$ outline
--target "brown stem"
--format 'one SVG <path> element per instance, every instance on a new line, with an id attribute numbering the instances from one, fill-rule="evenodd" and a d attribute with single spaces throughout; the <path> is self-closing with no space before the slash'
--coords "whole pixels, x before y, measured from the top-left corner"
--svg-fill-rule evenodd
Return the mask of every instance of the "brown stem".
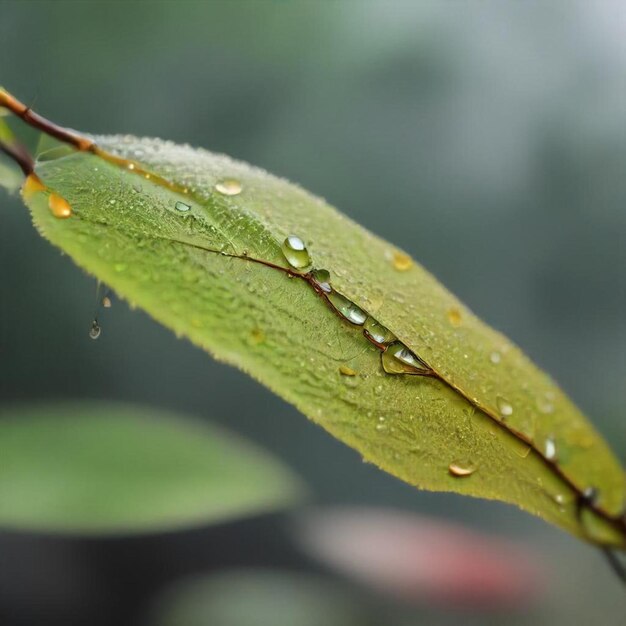
<path id="1" fill-rule="evenodd" d="M 0 140 L 0 150 L 10 157 L 21 169 L 27 178 L 34 170 L 34 161 L 23 146 L 16 144 L 11 145 Z"/>
<path id="2" fill-rule="evenodd" d="M 57 125 L 36 113 L 5 90 L 0 88 L 0 106 L 6 108 L 20 118 L 26 123 L 62 141 L 70 144 L 81 150 L 87 151 L 92 149 L 93 143 L 92 141 L 73 132 Z"/>

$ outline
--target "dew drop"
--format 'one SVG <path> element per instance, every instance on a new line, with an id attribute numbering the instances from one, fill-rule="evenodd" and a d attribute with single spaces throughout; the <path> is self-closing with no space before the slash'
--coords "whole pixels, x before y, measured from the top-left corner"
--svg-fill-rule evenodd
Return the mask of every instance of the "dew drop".
<path id="1" fill-rule="evenodd" d="M 319 269 L 312 272 L 313 279 L 317 285 L 322 291 L 329 294 L 332 290 L 330 283 L 330 274 L 327 270 Z"/>
<path id="2" fill-rule="evenodd" d="M 96 340 L 100 337 L 101 333 L 101 328 L 97 321 L 97 320 L 94 319 L 91 325 L 89 332 L 89 336 L 92 340 Z"/>
<path id="3" fill-rule="evenodd" d="M 493 351 L 490 355 L 490 359 L 491 363 L 496 364 L 500 363 L 501 359 L 501 354 L 497 351 Z"/>
<path id="4" fill-rule="evenodd" d="M 555 440 L 552 435 L 545 440 L 544 445 L 544 455 L 547 460 L 554 461 L 557 457 L 557 449 Z"/>
<path id="5" fill-rule="evenodd" d="M 462 321 L 462 316 L 460 310 L 457 308 L 452 308 L 448 310 L 447 315 L 449 321 L 452 326 L 457 327 L 461 325 Z"/>
<path id="6" fill-rule="evenodd" d="M 395 251 L 393 254 L 392 259 L 393 267 L 398 271 L 406 271 L 410 269 L 413 265 L 413 261 L 411 257 L 403 252 Z"/>
<path id="7" fill-rule="evenodd" d="M 54 217 L 61 219 L 67 218 L 72 215 L 72 210 L 70 205 L 67 200 L 55 193 L 51 193 L 48 200 L 48 204 L 51 212 Z"/>
<path id="8" fill-rule="evenodd" d="M 302 239 L 294 235 L 289 235 L 284 241 L 281 249 L 288 263 L 295 269 L 302 270 L 310 266 L 311 262 L 310 256 L 306 247 Z"/>
<path id="9" fill-rule="evenodd" d="M 523 459 L 527 458 L 532 448 L 532 446 L 521 439 L 515 438 L 513 446 L 516 455 Z"/>
<path id="10" fill-rule="evenodd" d="M 102 299 L 102 306 L 105 308 L 111 308 L 112 304 L 112 302 L 110 298 L 108 296 L 104 296 Z"/>
<path id="11" fill-rule="evenodd" d="M 425 375 L 432 373 L 430 368 L 423 362 L 401 342 L 396 342 L 389 345 L 382 354 L 381 359 L 383 370 L 390 374 L 402 374 Z"/>
<path id="12" fill-rule="evenodd" d="M 367 337 L 376 343 L 382 345 L 386 345 L 395 341 L 396 337 L 385 327 L 372 317 L 368 317 L 364 324 L 364 332 Z"/>
<path id="13" fill-rule="evenodd" d="M 236 179 L 228 178 L 220 181 L 215 184 L 215 189 L 223 195 L 230 196 L 234 196 L 240 194 L 242 190 L 242 186 L 240 182 Z"/>
<path id="14" fill-rule="evenodd" d="M 188 212 L 191 208 L 191 206 L 181 201 L 177 201 L 175 204 L 175 209 L 180 212 Z"/>
<path id="15" fill-rule="evenodd" d="M 507 400 L 501 396 L 497 396 L 496 401 L 497 407 L 499 412 L 501 416 L 505 418 L 511 416 L 513 413 L 513 408 L 511 404 Z"/>
<path id="16" fill-rule="evenodd" d="M 349 377 L 353 377 L 357 375 L 357 372 L 353 369 L 347 366 L 343 365 L 339 366 L 339 371 L 341 375 Z"/>
<path id="17" fill-rule="evenodd" d="M 537 406 L 540 412 L 547 414 L 550 414 L 554 412 L 554 405 L 551 400 L 554 394 L 545 394 L 545 396 L 538 398 L 537 402 Z"/>
<path id="18" fill-rule="evenodd" d="M 357 325 L 363 325 L 367 318 L 367 314 L 355 304 L 347 298 L 337 292 L 333 291 L 327 295 L 328 300 L 337 311 L 346 319 L 351 323 Z"/>
<path id="19" fill-rule="evenodd" d="M 460 478 L 463 477 L 467 477 L 471 475 L 477 471 L 477 467 L 473 463 L 466 461 L 453 461 L 448 467 L 448 471 L 452 476 Z"/>
<path id="20" fill-rule="evenodd" d="M 131 170 L 131 171 L 135 169 L 135 164 L 131 162 L 128 162 L 127 165 L 127 169 Z"/>

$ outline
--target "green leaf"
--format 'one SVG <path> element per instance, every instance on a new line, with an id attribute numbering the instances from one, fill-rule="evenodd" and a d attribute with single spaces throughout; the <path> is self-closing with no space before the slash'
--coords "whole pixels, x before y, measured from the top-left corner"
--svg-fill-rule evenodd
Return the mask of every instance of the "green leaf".
<path id="1" fill-rule="evenodd" d="M 110 136 L 96 138 L 98 147 L 37 165 L 36 172 L 48 190 L 25 194 L 38 230 L 84 268 L 172 330 L 255 377 L 379 467 L 420 488 L 454 492 L 511 502 L 577 535 L 598 543 L 624 546 L 626 533 L 623 516 L 626 490 L 624 472 L 602 439 L 556 384 L 507 339 L 484 324 L 406 254 L 362 228 L 322 201 L 286 181 L 225 156 L 157 140 Z M 418 357 L 409 368 L 387 351 L 383 370 L 380 349 L 365 337 L 362 326 L 350 322 L 331 306 L 330 300 L 356 323 L 366 314 L 384 326 Z M 283 241 L 292 234 L 306 242 L 312 268 L 328 271 L 332 294 L 327 295 L 305 268 L 291 267 L 283 253 Z M 69 219 L 57 219 L 49 209 L 51 191 L 69 201 L 73 212 Z M 295 266 L 307 263 L 306 252 L 286 250 Z M 417 374 L 420 367 L 429 377 L 386 373 L 405 369 Z"/>
<path id="2" fill-rule="evenodd" d="M 90 403 L 15 409 L 0 414 L 0 526 L 50 532 L 95 533 L 123 533 L 167 530 L 193 525 L 215 523 L 275 510 L 291 504 L 301 491 L 300 484 L 287 469 L 263 452 L 248 443 L 205 423 L 191 421 L 157 411 L 125 406 Z"/>

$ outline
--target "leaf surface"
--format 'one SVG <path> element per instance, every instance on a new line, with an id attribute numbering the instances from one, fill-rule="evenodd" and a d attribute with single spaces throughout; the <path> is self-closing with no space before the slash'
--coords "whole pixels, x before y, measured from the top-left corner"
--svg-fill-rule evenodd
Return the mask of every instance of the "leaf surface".
<path id="1" fill-rule="evenodd" d="M 0 417 L 0 526 L 49 532 L 106 533 L 160 531 L 193 525 L 216 523 L 279 509 L 294 502 L 301 492 L 299 481 L 275 460 L 255 447 L 216 428 L 159 412 L 133 407 L 92 403 L 4 410 Z"/>
<path id="2" fill-rule="evenodd" d="M 484 324 L 411 258 L 295 185 L 228 157 L 159 140 L 111 136 L 94 138 L 104 155 L 80 152 L 38 164 L 36 171 L 46 190 L 25 194 L 38 230 L 87 270 L 165 325 L 221 359 L 248 372 L 379 467 L 420 488 L 455 492 L 511 502 L 573 533 L 599 543 L 624 546 L 622 523 L 626 490 L 623 470 L 602 439 L 556 384 L 507 339 Z M 432 377 L 387 374 L 381 366 L 381 349 L 364 338 L 362 326 L 350 323 L 335 312 L 325 297 L 288 264 L 280 247 L 287 236 L 298 235 L 306 244 L 314 268 L 328 270 L 332 287 L 390 330 L 436 374 Z M 73 209 L 70 219 L 56 219 L 49 209 L 49 192 L 65 197 Z"/>

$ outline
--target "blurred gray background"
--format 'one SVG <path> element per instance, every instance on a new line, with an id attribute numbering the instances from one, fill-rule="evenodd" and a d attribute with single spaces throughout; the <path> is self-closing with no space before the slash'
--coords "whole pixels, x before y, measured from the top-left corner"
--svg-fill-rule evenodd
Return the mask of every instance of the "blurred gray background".
<path id="1" fill-rule="evenodd" d="M 300 183 L 376 233 L 406 249 L 485 320 L 508 335 L 556 378 L 626 461 L 626 134 L 626 5 L 621 2 L 341 2 L 0 2 L 0 83 L 52 120 L 84 131 L 158 136 L 230 154 Z M 96 343 L 88 338 L 96 285 L 36 234 L 18 197 L 0 194 L 0 400 L 3 405 L 18 401 L 82 398 L 118 399 L 176 410 L 222 423 L 273 451 L 310 483 L 316 502 L 384 505 L 455 519 L 477 529 L 516 539 L 543 554 L 551 569 L 551 586 L 541 602 L 513 615 L 465 615 L 425 606 L 387 608 L 385 625 L 476 623 L 620 624 L 626 611 L 626 595 L 595 550 L 508 506 L 449 495 L 420 493 L 362 463 L 358 455 L 335 441 L 278 398 L 237 371 L 220 364 L 118 301 L 101 315 L 102 336 Z M 0 535 L 0 616 L 3 624 L 142 623 L 156 591 L 149 578 L 159 569 L 164 580 L 213 564 L 197 556 L 209 539 L 197 531 L 182 536 L 101 542 L 62 540 L 7 533 Z M 280 546 L 259 560 L 263 566 L 278 567 L 298 559 Z M 267 520 L 241 530 L 249 538 L 267 531 Z"/>

